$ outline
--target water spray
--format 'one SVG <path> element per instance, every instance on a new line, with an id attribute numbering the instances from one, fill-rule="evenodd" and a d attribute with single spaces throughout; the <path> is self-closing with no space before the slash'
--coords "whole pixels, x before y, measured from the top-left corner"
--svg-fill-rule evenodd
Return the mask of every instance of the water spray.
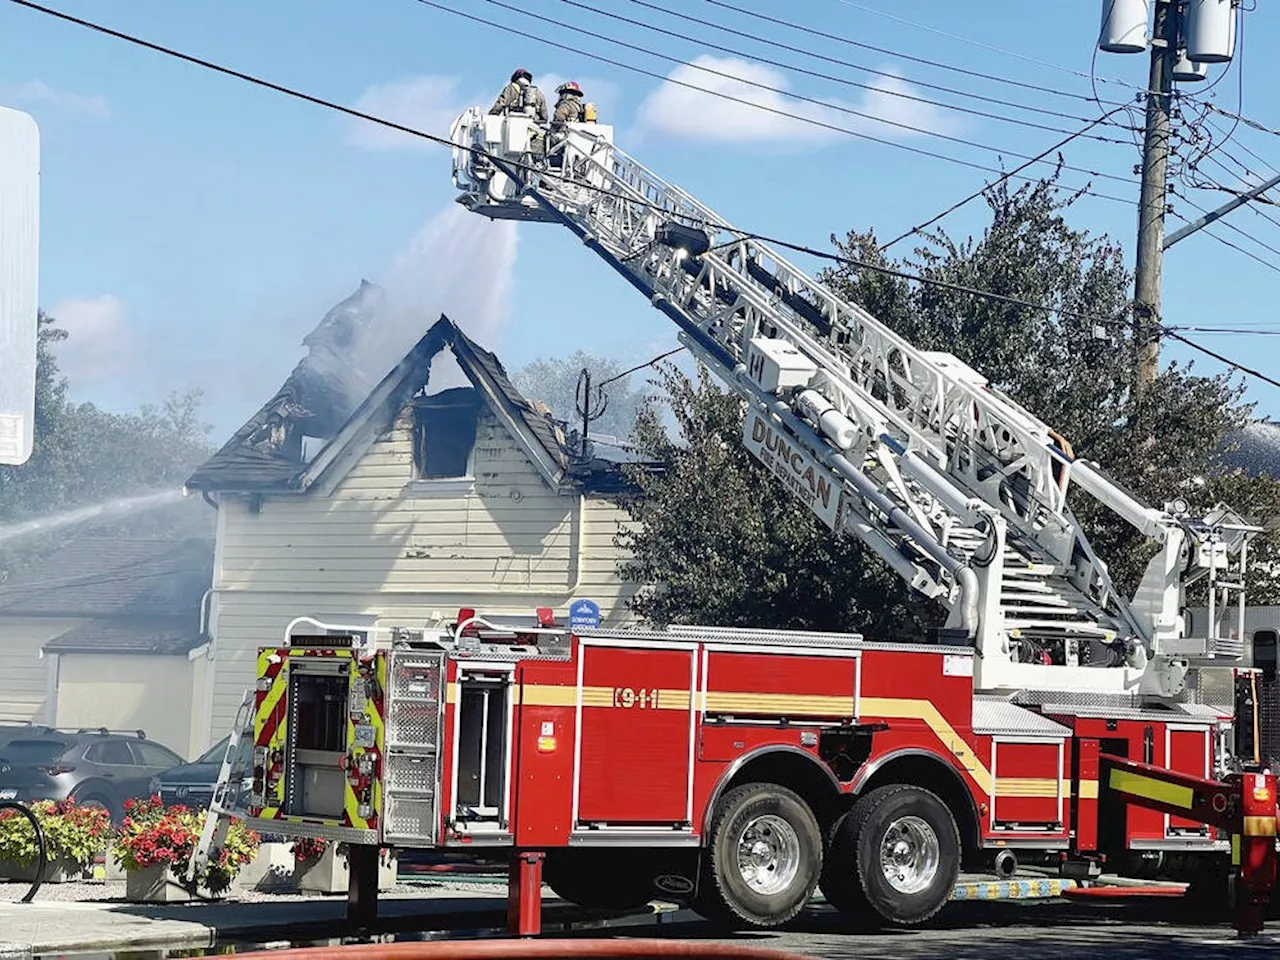
<path id="1" fill-rule="evenodd" d="M 117 498 L 90 506 L 73 509 L 49 516 L 0 527 L 0 543 L 23 537 L 41 534 L 92 521 L 108 520 L 180 501 L 186 494 L 181 488 L 134 496 Z"/>

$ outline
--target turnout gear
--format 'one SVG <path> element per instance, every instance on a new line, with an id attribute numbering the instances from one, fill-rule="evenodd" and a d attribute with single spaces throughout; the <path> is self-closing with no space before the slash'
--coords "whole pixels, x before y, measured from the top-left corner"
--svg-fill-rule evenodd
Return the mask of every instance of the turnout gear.
<path id="1" fill-rule="evenodd" d="M 541 92 L 532 82 L 532 75 L 522 67 L 514 72 L 511 80 L 503 89 L 489 112 L 494 115 L 517 114 L 525 114 L 544 123 L 548 120 L 548 112 L 545 98 Z"/>
<path id="2" fill-rule="evenodd" d="M 585 119 L 585 115 L 582 88 L 575 82 L 569 80 L 556 89 L 559 99 L 554 110 L 554 121 L 558 123 L 571 123 L 580 122 Z"/>

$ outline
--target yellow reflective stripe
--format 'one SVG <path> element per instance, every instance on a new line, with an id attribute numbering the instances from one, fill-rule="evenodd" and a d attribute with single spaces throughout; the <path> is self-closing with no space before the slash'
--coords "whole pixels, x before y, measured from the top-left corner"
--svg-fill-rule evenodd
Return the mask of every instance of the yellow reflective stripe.
<path id="1" fill-rule="evenodd" d="M 741 712 L 774 714 L 792 716 L 807 715 L 852 717 L 854 713 L 853 696 L 837 696 L 716 691 L 709 691 L 705 693 L 704 709 L 710 712 L 723 713 Z"/>
<path id="2" fill-rule="evenodd" d="M 1120 769 L 1112 769 L 1110 773 L 1109 786 L 1115 790 L 1135 796 L 1187 809 L 1192 809 L 1194 793 L 1190 787 L 1163 781 L 1143 775 Z"/>
<path id="3" fill-rule="evenodd" d="M 890 698 L 863 698 L 860 702 L 861 714 L 889 719 L 915 719 L 923 721 L 968 772 L 975 782 L 989 797 L 992 793 L 992 778 L 990 772 L 973 751 L 930 701 Z"/>
<path id="4" fill-rule="evenodd" d="M 1241 836 L 1234 833 L 1231 837 L 1231 851 L 1232 865 L 1238 867 L 1241 863 Z"/>
<path id="5" fill-rule="evenodd" d="M 1243 821 L 1243 835 L 1248 836 L 1277 836 L 1277 825 L 1275 816 L 1244 816 Z"/>
<path id="6" fill-rule="evenodd" d="M 1015 778 L 997 777 L 996 782 L 996 795 L 1000 797 L 1029 797 L 1042 798 L 1046 797 L 1057 798 L 1059 789 L 1059 780 L 1051 778 Z"/>
<path id="7" fill-rule="evenodd" d="M 1078 799 L 1089 799 L 1096 800 L 1099 795 L 1099 781 L 1095 780 L 1080 780 L 1077 795 Z"/>

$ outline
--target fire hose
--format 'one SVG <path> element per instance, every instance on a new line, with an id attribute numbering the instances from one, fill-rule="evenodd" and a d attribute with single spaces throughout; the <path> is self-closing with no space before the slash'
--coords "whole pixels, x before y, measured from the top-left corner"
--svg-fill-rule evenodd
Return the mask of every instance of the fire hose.
<path id="1" fill-rule="evenodd" d="M 271 952 L 271 960 L 564 960 L 567 956 L 579 960 L 637 960 L 641 958 L 682 958 L 686 960 L 812 960 L 804 955 L 738 945 L 656 939 L 582 939 L 562 938 L 557 939 L 406 942 L 276 950 Z"/>
<path id="2" fill-rule="evenodd" d="M 35 877 L 27 893 L 22 897 L 20 902 L 28 903 L 33 900 L 43 881 L 47 865 L 47 849 L 46 840 L 42 827 L 31 809 L 21 802 L 10 800 L 2 800 L 0 804 L 0 810 L 13 810 L 27 819 L 35 832 L 37 853 L 37 861 Z"/>

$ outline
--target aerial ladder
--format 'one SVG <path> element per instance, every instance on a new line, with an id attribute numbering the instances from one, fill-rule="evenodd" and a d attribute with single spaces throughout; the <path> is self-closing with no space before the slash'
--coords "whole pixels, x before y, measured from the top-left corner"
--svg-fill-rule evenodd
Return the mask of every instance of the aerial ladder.
<path id="1" fill-rule="evenodd" d="M 561 223 L 679 326 L 682 345 L 748 403 L 742 442 L 834 533 L 856 536 L 921 594 L 939 601 L 949 612 L 938 639 L 976 647 L 975 688 L 1034 699 L 1050 691 L 1136 702 L 1185 699 L 1197 671 L 1229 666 L 1240 658 L 1249 539 L 1259 531 L 1223 504 L 1204 517 L 1192 516 L 1185 501 L 1150 506 L 1106 475 L 1097 463 L 1075 456 L 1068 441 L 950 353 L 920 350 L 862 308 L 800 271 L 759 238 L 738 228 L 613 145 L 612 127 L 594 122 L 548 126 L 523 115 L 494 116 L 472 106 L 452 125 L 453 179 L 465 208 L 490 218 Z M 1156 550 L 1133 598 L 1118 595 L 1104 559 L 1097 555 L 1067 500 L 1074 485 L 1153 542 Z M 1195 585 L 1208 596 L 1211 626 L 1202 637 L 1189 635 L 1186 594 Z"/>

